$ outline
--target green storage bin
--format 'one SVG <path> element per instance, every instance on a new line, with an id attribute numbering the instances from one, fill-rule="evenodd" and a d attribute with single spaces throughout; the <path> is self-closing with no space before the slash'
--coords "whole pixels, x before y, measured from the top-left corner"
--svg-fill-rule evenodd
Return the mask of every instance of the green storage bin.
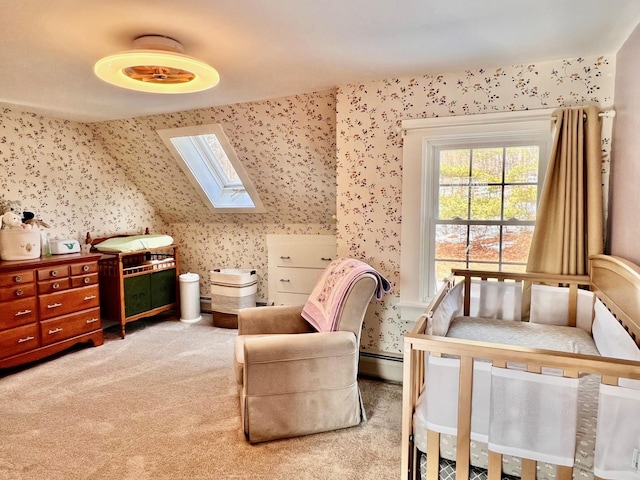
<path id="1" fill-rule="evenodd" d="M 151 282 L 150 275 L 142 275 L 126 278 L 124 280 L 125 302 L 125 316 L 128 317 L 150 310 L 152 305 L 151 296 Z"/>

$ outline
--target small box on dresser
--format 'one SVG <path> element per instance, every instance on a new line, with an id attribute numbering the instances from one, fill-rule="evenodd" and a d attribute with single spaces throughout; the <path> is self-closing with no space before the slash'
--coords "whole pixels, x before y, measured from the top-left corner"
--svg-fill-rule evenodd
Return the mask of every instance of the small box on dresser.
<path id="1" fill-rule="evenodd" d="M 100 254 L 68 254 L 54 257 L 20 261 L 0 261 L 0 368 L 10 367 L 37 360 L 64 350 L 77 343 L 90 342 L 96 347 L 104 342 L 101 323 L 98 278 L 98 261 Z"/>

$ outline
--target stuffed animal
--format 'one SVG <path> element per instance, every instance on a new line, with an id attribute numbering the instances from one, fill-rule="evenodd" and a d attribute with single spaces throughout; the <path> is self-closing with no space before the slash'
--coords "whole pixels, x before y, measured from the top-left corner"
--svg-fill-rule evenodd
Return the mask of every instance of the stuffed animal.
<path id="1" fill-rule="evenodd" d="M 16 230 L 23 229 L 22 219 L 19 215 L 11 211 L 6 211 L 0 218 L 0 228 L 5 229 L 11 229 Z"/>
<path id="2" fill-rule="evenodd" d="M 22 222 L 34 219 L 35 215 L 34 213 L 25 211 L 24 210 L 20 201 L 14 200 L 5 200 L 3 197 L 0 201 L 0 215 L 10 211 L 15 213 L 20 216 Z"/>

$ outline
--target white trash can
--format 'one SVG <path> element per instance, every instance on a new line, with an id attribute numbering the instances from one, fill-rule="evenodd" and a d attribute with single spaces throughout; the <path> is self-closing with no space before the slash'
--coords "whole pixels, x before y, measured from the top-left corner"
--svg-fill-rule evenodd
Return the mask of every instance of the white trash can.
<path id="1" fill-rule="evenodd" d="M 181 316 L 180 321 L 187 323 L 194 323 L 201 320 L 200 305 L 199 274 L 189 273 L 179 275 L 180 301 Z"/>

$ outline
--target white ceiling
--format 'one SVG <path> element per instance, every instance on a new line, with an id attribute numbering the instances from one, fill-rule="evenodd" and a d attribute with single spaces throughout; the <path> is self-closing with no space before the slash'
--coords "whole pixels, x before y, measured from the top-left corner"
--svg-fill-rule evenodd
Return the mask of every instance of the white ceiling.
<path id="1" fill-rule="evenodd" d="M 0 102 L 19 106 L 26 110 L 78 121 L 101 121 L 273 98 L 322 90 L 350 83 L 403 76 L 450 72 L 479 67 L 489 67 L 615 53 L 640 21 L 640 0 L 179 0 L 0 0 L 2 15 L 0 39 Z M 103 82 L 93 75 L 93 63 L 102 56 L 131 48 L 132 39 L 145 34 L 165 35 L 181 41 L 186 53 L 212 64 L 222 76 L 219 86 L 203 92 L 180 95 L 161 95 L 128 91 Z"/>

